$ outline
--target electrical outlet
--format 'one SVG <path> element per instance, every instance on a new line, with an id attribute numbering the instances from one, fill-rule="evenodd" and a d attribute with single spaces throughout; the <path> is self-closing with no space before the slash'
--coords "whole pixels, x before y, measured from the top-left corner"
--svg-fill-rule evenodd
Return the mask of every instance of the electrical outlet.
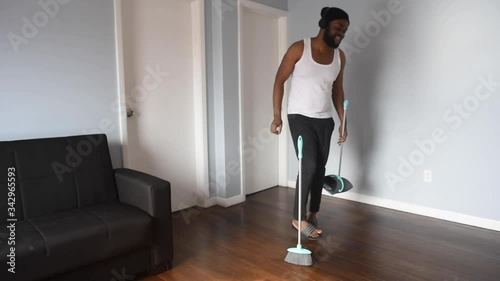
<path id="1" fill-rule="evenodd" d="M 432 171 L 430 170 L 424 170 L 424 182 L 429 183 L 433 182 L 432 181 Z"/>

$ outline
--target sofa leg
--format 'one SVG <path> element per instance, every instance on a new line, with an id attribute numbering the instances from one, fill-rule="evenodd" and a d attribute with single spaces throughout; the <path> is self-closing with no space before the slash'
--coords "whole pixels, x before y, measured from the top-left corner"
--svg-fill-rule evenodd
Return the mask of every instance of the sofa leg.
<path id="1" fill-rule="evenodd" d="M 152 268 L 148 270 L 148 273 L 151 275 L 157 275 L 165 271 L 172 269 L 172 265 L 173 265 L 172 261 L 168 261 L 164 263 L 163 263 Z"/>
<path id="2" fill-rule="evenodd" d="M 167 270 L 169 270 L 173 268 L 173 261 L 168 261 L 166 262 Z"/>

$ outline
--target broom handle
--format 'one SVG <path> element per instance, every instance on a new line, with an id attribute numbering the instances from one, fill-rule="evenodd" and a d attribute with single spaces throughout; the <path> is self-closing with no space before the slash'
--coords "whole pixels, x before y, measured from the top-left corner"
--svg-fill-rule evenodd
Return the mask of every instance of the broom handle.
<path id="1" fill-rule="evenodd" d="M 345 126 L 346 118 L 346 112 L 349 104 L 349 100 L 345 100 L 343 104 L 343 108 L 344 108 L 342 124 L 343 129 L 342 136 L 345 134 L 345 130 L 346 130 Z M 341 170 L 342 161 L 343 147 L 343 141 L 341 144 L 340 158 L 339 165 L 339 169 L 338 176 L 340 176 Z"/>
<path id="2" fill-rule="evenodd" d="M 338 176 L 340 176 L 341 170 L 342 160 L 343 146 L 343 142 L 341 145 L 340 154 L 339 169 Z"/>
<path id="3" fill-rule="evenodd" d="M 302 187 L 302 156 L 303 142 L 301 134 L 298 138 L 298 151 L 299 167 L 298 192 L 298 228 L 297 226 L 298 232 L 298 245 L 302 244 L 301 243 L 301 231 L 300 233 L 301 225 L 301 209 L 302 191 L 301 193 Z"/>

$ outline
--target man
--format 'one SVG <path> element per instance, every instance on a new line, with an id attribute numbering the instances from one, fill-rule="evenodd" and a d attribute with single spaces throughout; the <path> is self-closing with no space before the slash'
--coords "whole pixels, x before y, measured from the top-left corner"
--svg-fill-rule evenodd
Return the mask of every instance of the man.
<path id="1" fill-rule="evenodd" d="M 313 38 L 306 38 L 291 45 L 284 57 L 278 70 L 275 80 L 273 96 L 274 119 L 271 125 L 271 133 L 280 134 L 282 125 L 281 108 L 284 91 L 284 84 L 292 74 L 291 88 L 288 101 L 288 120 L 296 152 L 297 154 L 297 139 L 300 134 L 303 138 L 302 179 L 302 198 L 301 207 L 303 211 L 301 221 L 301 232 L 310 239 L 316 240 L 322 232 L 318 227 L 316 215 L 319 210 L 325 173 L 325 168 L 328 158 L 331 138 L 334 128 L 333 114 L 331 106 L 332 101 L 342 124 L 344 95 L 343 86 L 343 74 L 345 63 L 345 54 L 338 48 L 349 26 L 349 17 L 347 13 L 339 8 L 326 7 L 321 10 L 320 30 L 318 35 Z M 296 189 L 292 225 L 298 229 L 298 189 Z M 345 141 L 347 136 L 347 129 L 342 136 L 342 126 L 339 127 L 339 144 Z M 309 211 L 305 214 L 309 193 L 311 197 Z"/>

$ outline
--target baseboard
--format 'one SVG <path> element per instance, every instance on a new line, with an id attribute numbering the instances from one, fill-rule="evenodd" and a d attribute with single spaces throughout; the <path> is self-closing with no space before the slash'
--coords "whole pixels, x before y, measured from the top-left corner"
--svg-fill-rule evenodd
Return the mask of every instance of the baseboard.
<path id="1" fill-rule="evenodd" d="M 245 196 L 244 196 L 240 194 L 240 195 L 229 198 L 213 197 L 205 200 L 204 199 L 202 203 L 198 203 L 197 205 L 198 207 L 207 208 L 217 205 L 221 206 L 226 208 L 237 204 L 242 203 L 245 201 Z"/>
<path id="2" fill-rule="evenodd" d="M 242 203 L 245 201 L 245 196 L 241 194 L 230 198 L 221 198 L 219 197 L 215 200 L 217 200 L 217 205 L 224 207 L 226 207 L 226 208 L 237 204 Z"/>
<path id="3" fill-rule="evenodd" d="M 201 203 L 198 204 L 198 206 L 204 208 L 208 208 L 217 205 L 224 207 L 228 207 L 241 203 L 245 201 L 245 197 L 241 195 L 239 195 L 234 197 L 228 198 L 213 197 L 205 200 Z"/>
<path id="4" fill-rule="evenodd" d="M 409 203 L 396 201 L 377 197 L 364 195 L 350 191 L 345 193 L 335 195 L 335 197 L 347 200 L 359 202 L 381 207 L 429 217 L 448 221 L 482 228 L 496 231 L 500 231 L 500 221 L 482 218 L 458 213 L 454 212 L 416 205 Z M 289 187 L 294 188 L 296 183 L 293 180 L 288 182 Z M 329 196 L 333 196 L 324 191 L 323 194 Z"/>
<path id="5" fill-rule="evenodd" d="M 203 202 L 198 204 L 198 206 L 204 208 L 208 208 L 217 205 L 217 197 L 212 197 L 214 198 L 211 198 L 203 200 Z"/>
<path id="6" fill-rule="evenodd" d="M 449 221 L 463 224 L 488 229 L 498 231 L 500 231 L 500 221 L 493 220 L 467 215 L 449 211 L 426 207 L 404 202 L 400 202 L 392 200 L 369 196 L 351 192 L 335 195 L 335 197 L 368 204 L 391 209 L 410 213 L 429 217 Z M 330 196 L 332 195 L 326 194 Z"/>

